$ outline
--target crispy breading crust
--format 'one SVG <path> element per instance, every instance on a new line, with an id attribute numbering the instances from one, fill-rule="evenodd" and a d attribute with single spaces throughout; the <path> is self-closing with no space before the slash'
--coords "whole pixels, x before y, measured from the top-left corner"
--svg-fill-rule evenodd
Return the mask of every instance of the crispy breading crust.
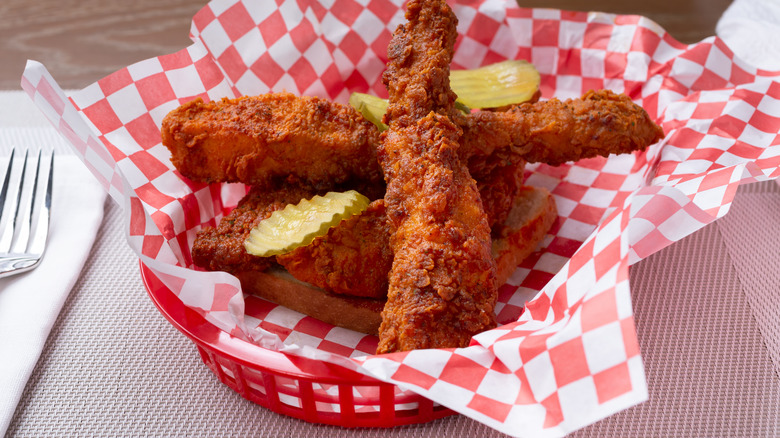
<path id="1" fill-rule="evenodd" d="M 481 111 L 473 113 L 466 120 L 462 142 L 470 147 L 462 149 L 461 158 L 466 161 L 473 176 L 478 179 L 487 176 L 496 169 L 521 160 L 557 165 L 585 158 L 643 150 L 663 138 L 663 130 L 650 119 L 649 115 L 626 95 L 617 94 L 607 90 L 588 92 L 580 98 L 562 101 L 557 99 L 517 105 L 504 112 Z"/>
<path id="2" fill-rule="evenodd" d="M 382 314 L 377 354 L 425 348 L 467 347 L 472 336 L 496 325 L 494 309 L 497 297 L 496 268 L 491 253 L 490 230 L 476 184 L 458 155 L 460 129 L 449 117 L 454 111 L 455 96 L 449 86 L 449 70 L 456 33 L 457 18 L 444 0 L 412 0 L 407 5 L 406 22 L 397 28 L 388 47 L 388 65 L 383 77 L 389 96 L 389 105 L 383 121 L 388 125 L 377 154 L 387 185 L 385 200 L 388 216 L 393 232 L 391 239 L 394 257 L 389 279 L 388 299 Z"/>
<path id="3" fill-rule="evenodd" d="M 374 125 L 364 119 L 355 116 L 355 111 L 350 107 L 314 97 L 297 97 L 289 93 L 273 93 L 260 96 L 226 99 L 205 103 L 198 98 L 169 113 L 162 122 L 162 142 L 171 152 L 173 165 L 188 179 L 205 182 L 241 182 L 255 186 L 271 186 L 284 182 L 319 190 L 355 181 L 382 181 L 375 155 L 379 135 Z"/>

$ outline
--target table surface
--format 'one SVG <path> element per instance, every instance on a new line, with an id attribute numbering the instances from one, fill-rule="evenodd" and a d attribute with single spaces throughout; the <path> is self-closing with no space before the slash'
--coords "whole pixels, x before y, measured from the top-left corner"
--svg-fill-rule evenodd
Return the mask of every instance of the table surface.
<path id="1" fill-rule="evenodd" d="M 684 436 L 776 436 L 780 431 L 780 356 L 767 350 L 766 344 L 780 344 L 775 321 L 780 320 L 780 253 L 780 187 L 772 182 L 740 187 L 730 214 L 632 267 L 630 273 L 637 328 L 650 390 L 650 400 L 573 434 L 578 437 L 675 435 Z M 55 326 L 8 430 L 8 437 L 45 436 L 407 436 L 504 436 L 462 416 L 453 416 L 428 424 L 377 430 L 351 430 L 313 425 L 272 413 L 243 399 L 218 381 L 201 362 L 192 343 L 170 326 L 147 298 L 139 276 L 137 258 L 125 243 L 120 209 L 109 201 L 94 249 Z M 96 1 L 4 0 L 0 6 L 0 89 L 17 89 L 26 58 L 42 61 L 64 88 L 81 88 L 130 63 L 177 50 L 188 45 L 189 20 L 203 3 L 183 0 Z M 695 42 L 713 34 L 717 19 L 730 3 L 726 0 L 642 1 L 599 0 L 587 2 L 587 9 L 649 16 L 682 42 Z M 583 9 L 581 1 L 524 1 L 523 6 Z M 660 335 L 651 328 L 662 321 L 670 330 Z"/>

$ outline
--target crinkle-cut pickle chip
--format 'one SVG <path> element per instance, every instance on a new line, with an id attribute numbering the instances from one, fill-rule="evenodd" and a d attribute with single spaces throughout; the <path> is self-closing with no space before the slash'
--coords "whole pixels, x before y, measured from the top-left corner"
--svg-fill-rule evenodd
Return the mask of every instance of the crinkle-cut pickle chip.
<path id="1" fill-rule="evenodd" d="M 354 92 L 350 95 L 349 102 L 350 105 L 363 115 L 364 118 L 375 125 L 381 133 L 388 128 L 383 122 L 382 119 L 387 110 L 388 104 L 387 100 L 373 95 L 362 93 Z M 456 100 L 455 107 L 467 114 L 471 110 Z"/>
<path id="2" fill-rule="evenodd" d="M 469 70 L 451 70 L 450 75 L 450 84 L 452 89 L 457 95 L 460 102 L 471 108 L 496 108 L 524 102 L 530 100 L 539 89 L 540 81 L 540 75 L 532 64 L 523 60 L 508 60 Z"/>
<path id="3" fill-rule="evenodd" d="M 388 101 L 384 99 L 372 95 L 356 92 L 351 94 L 349 100 L 349 104 L 364 116 L 364 118 L 377 126 L 380 132 L 388 128 L 382 121 L 383 115 L 387 112 Z"/>
<path id="4" fill-rule="evenodd" d="M 289 204 L 283 209 L 275 211 L 267 218 L 259 222 L 251 231 L 244 243 L 245 248 L 250 254 L 265 257 L 282 254 L 309 244 L 315 238 L 326 234 L 330 228 L 350 216 L 362 213 L 367 207 L 369 203 L 368 198 L 354 190 L 344 192 L 329 192 L 323 196 L 316 196 L 309 200 L 305 199 L 296 204 Z"/>
<path id="5" fill-rule="evenodd" d="M 496 108 L 528 101 L 536 94 L 540 85 L 540 75 L 532 64 L 523 60 L 509 60 L 470 70 L 450 70 L 450 81 L 451 87 L 458 97 L 455 105 L 466 113 L 471 109 Z M 368 94 L 354 92 L 350 95 L 349 104 L 362 114 L 367 120 L 373 123 L 382 131 L 388 128 L 381 122 L 388 105 L 387 100 Z"/>

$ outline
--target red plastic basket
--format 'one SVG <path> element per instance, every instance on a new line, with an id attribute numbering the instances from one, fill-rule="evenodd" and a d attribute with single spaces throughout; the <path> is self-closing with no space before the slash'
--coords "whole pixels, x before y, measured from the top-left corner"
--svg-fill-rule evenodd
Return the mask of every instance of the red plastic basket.
<path id="1" fill-rule="evenodd" d="M 276 412 L 310 422 L 350 427 L 385 427 L 426 422 L 454 414 L 450 409 L 434 403 L 430 400 L 392 385 L 339 366 L 315 360 L 292 356 L 263 348 L 232 336 L 206 321 L 198 312 L 186 306 L 141 262 L 141 277 L 150 297 L 163 316 L 175 327 L 195 343 L 203 361 L 222 382 L 249 400 Z"/>

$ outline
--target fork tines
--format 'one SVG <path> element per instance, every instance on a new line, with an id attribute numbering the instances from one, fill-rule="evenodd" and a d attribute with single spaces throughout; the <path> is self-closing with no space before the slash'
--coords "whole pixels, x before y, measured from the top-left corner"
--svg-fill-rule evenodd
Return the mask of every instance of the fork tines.
<path id="1" fill-rule="evenodd" d="M 30 157 L 30 151 L 25 151 L 23 157 L 16 157 L 16 149 L 11 153 L 0 191 L 0 277 L 22 272 L 36 266 L 43 254 L 48 233 L 53 184 L 53 151 L 48 159 L 44 159 L 44 151 L 37 151 L 37 157 Z"/>

